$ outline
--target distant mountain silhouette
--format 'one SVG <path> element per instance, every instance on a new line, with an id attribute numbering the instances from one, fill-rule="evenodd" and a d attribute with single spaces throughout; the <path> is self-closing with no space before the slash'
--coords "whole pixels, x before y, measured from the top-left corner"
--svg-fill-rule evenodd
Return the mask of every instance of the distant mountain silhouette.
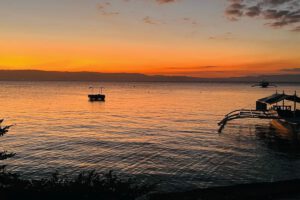
<path id="1" fill-rule="evenodd" d="M 171 76 L 153 75 L 149 75 L 134 73 L 109 73 L 87 72 L 65 72 L 51 71 L 29 70 L 0 70 L 0 81 L 92 81 L 111 82 L 109 81 L 118 82 L 257 82 L 263 80 L 267 80 L 273 82 L 300 83 L 300 74 L 288 75 L 290 74 L 277 75 L 255 76 L 242 77 L 226 78 L 200 78 L 184 76 Z"/>

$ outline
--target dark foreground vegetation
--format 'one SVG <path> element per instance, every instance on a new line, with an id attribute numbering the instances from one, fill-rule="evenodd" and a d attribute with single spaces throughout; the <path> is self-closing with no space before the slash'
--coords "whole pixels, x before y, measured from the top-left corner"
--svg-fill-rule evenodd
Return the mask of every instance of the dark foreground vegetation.
<path id="1" fill-rule="evenodd" d="M 133 199 L 148 200 L 233 200 L 293 200 L 300 199 L 300 180 L 285 181 L 270 183 L 257 183 L 231 186 L 200 189 L 184 192 L 161 193 L 153 192 L 157 189 L 154 185 L 140 184 L 132 179 L 122 180 L 111 172 L 102 174 L 91 171 L 91 172 L 79 174 L 76 178 L 71 179 L 54 173 L 51 178 L 39 180 L 25 180 L 14 174 L 4 172 L 0 173 L 0 200 L 16 200 L 20 199 L 45 200 L 51 199 L 58 200 L 62 199 L 81 200 L 87 199 L 108 200 L 133 200 Z"/>
<path id="2" fill-rule="evenodd" d="M 21 178 L 15 174 L 3 171 L 0 175 L 0 199 L 3 200 L 28 199 L 38 200 L 43 199 L 43 200 L 52 199 L 75 199 L 82 200 L 87 199 L 128 200 L 135 199 L 149 193 L 149 191 L 153 190 L 154 185 L 137 184 L 137 181 L 130 179 L 126 179 L 126 180 L 118 178 L 114 173 L 110 172 L 104 174 L 93 171 L 79 174 L 78 176 L 72 179 L 65 176 L 61 176 L 57 173 L 54 173 L 51 178 L 38 180 L 26 180 Z"/>

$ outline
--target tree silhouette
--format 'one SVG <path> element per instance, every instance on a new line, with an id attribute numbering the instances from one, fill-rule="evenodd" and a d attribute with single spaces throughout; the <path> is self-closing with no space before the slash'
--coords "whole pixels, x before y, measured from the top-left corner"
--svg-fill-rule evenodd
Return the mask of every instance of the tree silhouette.
<path id="1" fill-rule="evenodd" d="M 0 121 L 0 137 L 5 135 L 9 130 L 12 125 L 8 126 L 6 126 L 2 127 L 1 125 L 4 120 L 2 118 Z M 1 153 L 0 151 L 0 160 L 5 160 L 14 156 L 15 156 L 15 153 L 10 153 L 6 151 L 2 151 Z M 6 165 L 0 165 L 0 169 L 1 171 L 5 170 Z"/>

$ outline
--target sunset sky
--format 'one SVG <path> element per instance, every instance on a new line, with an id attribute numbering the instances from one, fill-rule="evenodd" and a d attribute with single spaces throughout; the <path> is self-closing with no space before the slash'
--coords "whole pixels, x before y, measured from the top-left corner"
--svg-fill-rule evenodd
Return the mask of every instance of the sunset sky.
<path id="1" fill-rule="evenodd" d="M 0 0 L 0 69 L 33 69 L 63 71 L 119 72 L 172 75 L 182 75 L 202 77 L 222 77 L 267 74 L 300 73 L 300 0 L 295 0 Z"/>

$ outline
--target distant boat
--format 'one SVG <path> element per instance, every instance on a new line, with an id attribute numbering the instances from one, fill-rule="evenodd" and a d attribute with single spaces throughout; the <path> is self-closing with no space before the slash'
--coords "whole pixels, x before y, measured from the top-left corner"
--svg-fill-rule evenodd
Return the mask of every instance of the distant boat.
<path id="1" fill-rule="evenodd" d="M 89 89 L 92 89 L 92 93 L 88 95 L 89 101 L 93 102 L 96 101 L 105 101 L 105 97 L 106 97 L 102 92 L 103 87 L 100 87 L 99 89 L 99 93 L 94 93 L 94 87 L 89 87 Z"/>
<path id="2" fill-rule="evenodd" d="M 271 123 L 275 128 L 298 134 L 300 134 L 300 110 L 297 109 L 297 103 L 300 103 L 300 98 L 296 95 L 296 91 L 294 95 L 288 95 L 283 92 L 281 95 L 276 92 L 276 94 L 260 99 L 256 101 L 256 110 L 246 109 L 236 110 L 226 115 L 223 120 L 218 123 L 220 127 L 219 132 L 221 132 L 227 123 L 232 120 L 239 119 L 251 118 L 266 119 L 271 119 L 272 121 Z M 285 104 L 286 101 L 293 102 L 293 107 Z M 279 103 L 283 103 L 280 106 Z"/>
<path id="3" fill-rule="evenodd" d="M 273 87 L 277 87 L 277 85 L 273 84 L 272 84 L 269 82 L 264 80 L 256 84 L 252 85 L 252 87 L 259 87 L 264 88 Z"/>

